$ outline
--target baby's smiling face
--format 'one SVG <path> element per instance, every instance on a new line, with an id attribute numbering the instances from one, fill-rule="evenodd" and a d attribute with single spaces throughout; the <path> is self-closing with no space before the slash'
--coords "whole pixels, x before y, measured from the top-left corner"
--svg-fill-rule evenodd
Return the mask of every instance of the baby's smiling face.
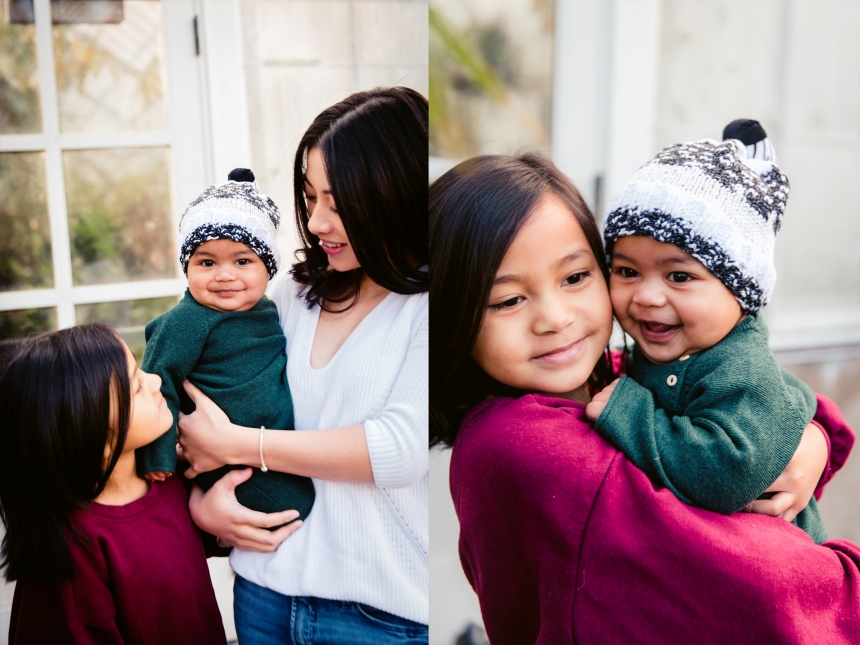
<path id="1" fill-rule="evenodd" d="M 645 236 L 625 236 L 614 243 L 611 267 L 610 295 L 615 315 L 624 331 L 632 337 L 645 356 L 653 363 L 669 363 L 681 357 L 709 348 L 724 338 L 744 316 L 739 303 L 729 289 L 698 260 L 674 245 L 657 241 Z"/>
<path id="2" fill-rule="evenodd" d="M 200 304 L 216 311 L 247 311 L 254 307 L 264 294 L 268 284 L 268 270 L 258 255 L 245 244 L 227 239 L 205 241 L 196 248 L 189 259 L 187 273 L 189 289 L 193 298 Z"/>
<path id="3" fill-rule="evenodd" d="M 556 197 L 549 195 L 538 204 L 511 244 L 496 274 L 478 337 L 472 351 L 472 357 L 486 373 L 501 383 L 524 390 L 552 394 L 585 402 L 588 398 L 585 385 L 597 361 L 607 346 L 612 326 L 611 311 L 606 282 L 582 229 L 573 213 Z"/>

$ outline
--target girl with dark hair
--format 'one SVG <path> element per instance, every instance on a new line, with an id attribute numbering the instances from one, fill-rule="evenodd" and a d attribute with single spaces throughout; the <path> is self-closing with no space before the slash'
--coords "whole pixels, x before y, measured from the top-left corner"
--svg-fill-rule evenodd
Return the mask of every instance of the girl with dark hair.
<path id="1" fill-rule="evenodd" d="M 431 443 L 453 446 L 450 474 L 451 492 L 460 523 L 460 553 L 464 571 L 479 597 L 485 626 L 492 643 L 653 642 L 854 642 L 860 629 L 860 547 L 844 540 L 832 540 L 819 548 L 807 535 L 782 519 L 752 514 L 721 515 L 683 504 L 667 489 L 659 489 L 621 453 L 593 430 L 584 411 L 593 393 L 614 376 L 607 345 L 612 323 L 603 246 L 593 218 L 573 185 L 548 160 L 528 154 L 520 158 L 482 157 L 464 162 L 439 179 L 430 189 L 430 246 L 435 268 L 432 276 Z M 835 435 L 845 424 L 837 407 L 820 396 L 815 428 L 811 423 L 780 484 L 785 491 L 798 471 L 821 472 L 816 442 L 821 427 Z"/>
<path id="2" fill-rule="evenodd" d="M 280 276 L 270 288 L 287 341 L 287 375 L 294 402 L 296 433 L 271 433 L 235 425 L 193 385 L 186 385 L 197 411 L 179 419 L 180 445 L 192 465 L 190 476 L 226 464 L 247 464 L 314 478 L 316 504 L 300 529 L 284 542 L 284 528 L 270 534 L 237 506 L 230 488 L 243 479 L 239 471 L 230 474 L 205 494 L 192 493 L 191 512 L 199 526 L 235 547 L 230 562 L 237 574 L 233 595 L 237 633 L 242 644 L 300 642 L 304 629 L 312 629 L 318 643 L 426 643 L 428 635 L 428 488 L 427 413 L 428 361 L 427 100 L 408 88 L 382 88 L 353 95 L 319 114 L 300 141 L 294 167 L 297 223 L 303 245 L 291 276 Z"/>
<path id="3" fill-rule="evenodd" d="M 85 643 L 226 642 L 200 536 L 187 511 L 188 490 L 181 480 L 149 484 L 136 474 L 135 449 L 153 440 L 170 426 L 173 418 L 159 390 L 160 377 L 142 372 L 125 343 L 105 324 L 90 324 L 54 332 L 26 343 L 0 373 L 0 512 L 6 530 L 0 563 L 8 580 L 16 580 L 8 643 Z"/>

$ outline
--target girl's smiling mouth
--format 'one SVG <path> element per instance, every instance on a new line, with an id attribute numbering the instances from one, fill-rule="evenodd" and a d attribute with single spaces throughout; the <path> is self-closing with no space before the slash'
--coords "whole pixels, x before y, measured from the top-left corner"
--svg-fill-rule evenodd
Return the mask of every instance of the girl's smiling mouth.
<path id="1" fill-rule="evenodd" d="M 544 354 L 533 357 L 531 360 L 554 365 L 561 365 L 566 364 L 578 358 L 584 346 L 585 337 L 570 344 L 551 351 Z"/>

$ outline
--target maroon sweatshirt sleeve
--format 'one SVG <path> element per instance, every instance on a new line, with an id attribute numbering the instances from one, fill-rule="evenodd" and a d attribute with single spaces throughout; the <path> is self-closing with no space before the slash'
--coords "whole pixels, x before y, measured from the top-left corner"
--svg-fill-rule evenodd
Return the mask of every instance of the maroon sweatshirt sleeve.
<path id="1" fill-rule="evenodd" d="M 846 422 L 839 408 L 830 398 L 817 393 L 818 405 L 813 421 L 823 430 L 828 444 L 829 458 L 828 463 L 815 491 L 814 495 L 816 499 L 820 499 L 825 486 L 835 474 L 845 463 L 855 442 L 855 433 Z"/>
<path id="2" fill-rule="evenodd" d="M 723 516 L 683 504 L 669 490 L 656 488 L 644 474 L 591 429 L 580 404 L 530 394 L 517 400 L 499 399 L 483 404 L 466 420 L 454 447 L 451 471 L 452 495 L 461 525 L 460 554 L 480 601 L 487 632 L 492 643 L 579 643 L 682 642 L 715 643 L 784 642 L 860 643 L 860 546 L 838 539 L 817 547 L 804 532 L 778 518 L 749 514 Z"/>

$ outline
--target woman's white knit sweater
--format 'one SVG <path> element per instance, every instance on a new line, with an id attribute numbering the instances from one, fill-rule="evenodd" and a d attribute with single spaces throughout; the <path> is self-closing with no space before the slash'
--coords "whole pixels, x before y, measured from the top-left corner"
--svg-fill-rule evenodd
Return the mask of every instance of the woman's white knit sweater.
<path id="1" fill-rule="evenodd" d="M 229 563 L 238 574 L 255 583 L 287 595 L 355 601 L 425 624 L 429 623 L 428 577 L 428 293 L 405 296 L 391 292 L 363 319 L 326 366 L 317 370 L 310 367 L 310 354 L 320 311 L 319 307 L 309 309 L 298 293 L 299 285 L 285 273 L 270 286 L 270 296 L 277 305 L 287 344 L 287 376 L 293 399 L 296 430 L 306 431 L 364 424 L 375 483 L 355 484 L 314 479 L 317 500 L 304 525 L 270 554 L 233 550 Z"/>

